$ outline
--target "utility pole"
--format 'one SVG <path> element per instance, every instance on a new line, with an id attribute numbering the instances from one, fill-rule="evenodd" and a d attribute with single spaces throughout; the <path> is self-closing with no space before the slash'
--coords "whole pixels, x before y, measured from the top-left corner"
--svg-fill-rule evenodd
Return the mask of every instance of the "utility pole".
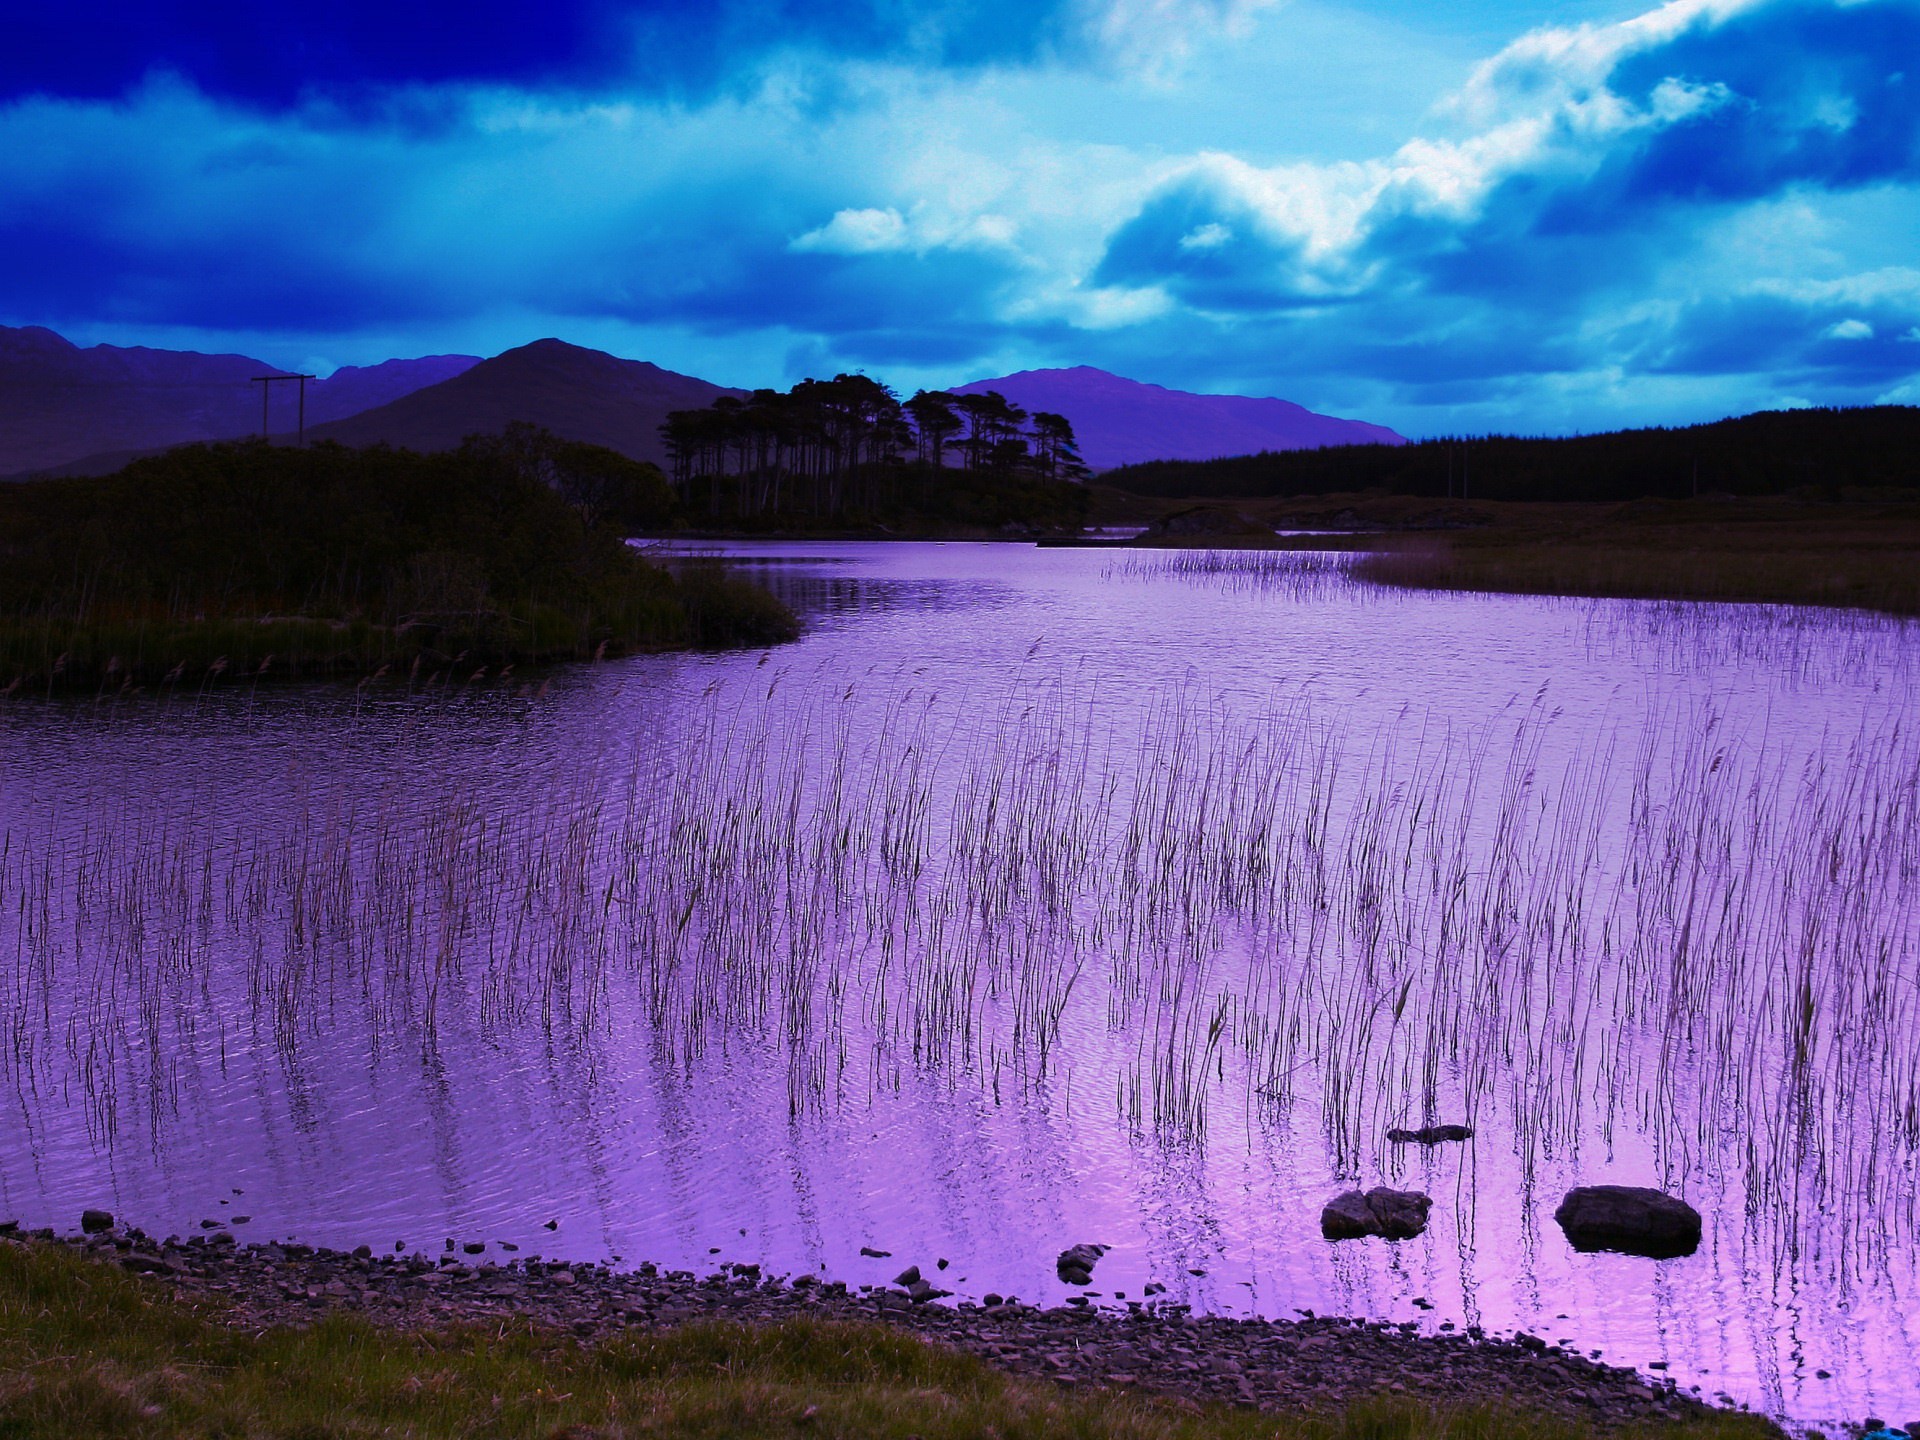
<path id="1" fill-rule="evenodd" d="M 308 374 L 288 373 L 252 377 L 251 383 L 262 384 L 262 440 L 269 439 L 269 403 L 272 384 L 281 381 L 297 382 L 298 400 L 298 444 L 304 447 L 304 397 L 305 383 L 318 377 Z"/>

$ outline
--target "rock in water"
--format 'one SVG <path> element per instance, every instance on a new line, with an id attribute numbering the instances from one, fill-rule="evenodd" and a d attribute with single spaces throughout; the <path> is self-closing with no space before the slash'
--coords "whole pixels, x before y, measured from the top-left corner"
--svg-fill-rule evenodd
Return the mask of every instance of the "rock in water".
<path id="1" fill-rule="evenodd" d="M 1061 1252 L 1056 1261 L 1057 1274 L 1062 1282 L 1082 1286 L 1091 1284 L 1093 1268 L 1110 1247 L 1097 1244 L 1079 1244 Z"/>
<path id="2" fill-rule="evenodd" d="M 1581 1252 L 1612 1251 L 1656 1258 L 1672 1258 L 1695 1253 L 1702 1235 L 1702 1216 L 1687 1202 L 1650 1188 L 1606 1185 L 1576 1188 L 1568 1193 L 1554 1215 L 1573 1247 Z"/>
<path id="3" fill-rule="evenodd" d="M 1387 1139 L 1393 1143 L 1414 1143 L 1425 1145 L 1464 1141 L 1473 1138 L 1474 1131 L 1468 1126 L 1456 1124 L 1430 1125 L 1419 1129 L 1394 1128 L 1387 1131 Z"/>
<path id="4" fill-rule="evenodd" d="M 101 1209 L 84 1209 L 81 1218 L 81 1228 L 85 1233 L 92 1234 L 108 1231 L 114 1227 L 115 1219 L 111 1212 Z"/>
<path id="5" fill-rule="evenodd" d="M 1374 1236 L 1394 1240 L 1413 1238 L 1424 1232 L 1432 1200 L 1422 1192 L 1400 1192 L 1382 1186 L 1367 1192 L 1353 1191 L 1343 1194 L 1327 1204 L 1321 1216 L 1322 1235 L 1331 1241 Z"/>

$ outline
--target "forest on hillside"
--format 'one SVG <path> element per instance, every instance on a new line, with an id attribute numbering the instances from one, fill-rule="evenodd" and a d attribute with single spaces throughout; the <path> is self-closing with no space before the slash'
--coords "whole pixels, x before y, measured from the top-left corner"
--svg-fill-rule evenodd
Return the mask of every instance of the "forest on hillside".
<path id="1" fill-rule="evenodd" d="M 1067 417 L 1047 412 L 1027 412 L 996 393 L 959 395 L 922 389 L 904 402 L 889 388 L 863 375 L 840 374 L 831 380 L 806 379 L 785 392 L 762 388 L 743 398 L 724 396 L 707 408 L 673 411 L 661 431 L 669 449 L 671 482 L 689 520 L 760 527 L 899 521 L 987 526 L 1076 527 L 1085 512 L 1084 467 Z"/>
<path id="2" fill-rule="evenodd" d="M 1826 495 L 1920 489 L 1920 406 L 1880 406 L 1769 411 L 1685 428 L 1649 428 L 1562 438 L 1496 436 L 1436 438 L 1397 446 L 1365 445 L 1277 452 L 1204 461 L 1157 461 L 1103 472 L 1100 482 L 1130 493 L 1158 497 L 1260 498 L 1366 492 L 1508 501 L 1610 501 L 1714 495 Z"/>

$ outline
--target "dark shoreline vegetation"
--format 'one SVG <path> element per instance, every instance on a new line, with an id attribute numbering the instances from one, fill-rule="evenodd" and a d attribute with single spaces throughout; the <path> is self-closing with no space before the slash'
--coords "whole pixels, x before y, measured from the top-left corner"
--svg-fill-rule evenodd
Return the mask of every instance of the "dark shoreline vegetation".
<path id="1" fill-rule="evenodd" d="M 1920 406 L 1879 406 L 1761 412 L 1692 427 L 1639 429 L 1559 438 L 1509 436 L 1445 437 L 1397 445 L 1359 445 L 1276 452 L 1203 461 L 1157 461 L 1111 469 L 1099 477 L 1102 484 L 1129 494 L 1167 498 L 1264 499 L 1363 493 L 1464 500 L 1617 502 L 1714 496 L 1800 496 L 1811 499 L 1881 498 L 1920 490 Z"/>
<path id="2" fill-rule="evenodd" d="M 432 454 L 322 443 L 303 450 L 254 442 L 183 446 L 105 477 L 42 480 L 0 486 L 0 689 L 123 689 L 241 679 L 345 676 L 472 679 L 487 671 L 653 649 L 775 644 L 797 636 L 798 621 L 773 595 L 710 564 L 663 569 L 640 558 L 621 536 L 670 518 L 674 501 L 656 467 L 516 426 L 500 437 L 475 437 L 457 451 Z"/>
<path id="3" fill-rule="evenodd" d="M 1320 532 L 1285 536 L 1212 534 L 1144 541 L 1142 546 L 1357 552 L 1349 570 L 1357 578 L 1404 589 L 1660 600 L 1787 604 L 1864 609 L 1897 616 L 1920 616 L 1920 498 L 1821 500 L 1798 496 L 1685 500 L 1645 499 L 1621 503 L 1465 501 L 1371 494 L 1221 501 L 1202 507 L 1106 492 L 1096 501 L 1096 522 L 1139 524 L 1203 507 L 1253 521 L 1263 530 Z"/>
<path id="4" fill-rule="evenodd" d="M 1478 437 L 1261 454 L 1200 462 L 1154 462 L 1105 472 L 1094 514 L 1106 523 L 1153 520 L 1180 505 L 1206 501 L 1277 529 L 1374 530 L 1385 534 L 1289 539 L 1293 548 L 1367 550 L 1352 568 L 1360 578 L 1402 588 L 1621 598 L 1777 603 L 1864 608 L 1896 615 L 1920 615 L 1920 406 L 1763 412 L 1680 429 L 1653 428 L 1564 438 Z"/>
<path id="5" fill-rule="evenodd" d="M 721 1266 L 708 1278 L 517 1258 L 506 1264 L 473 1258 L 474 1244 L 440 1257 L 336 1251 L 289 1243 L 237 1247 L 226 1229 L 182 1243 L 106 1228 L 72 1241 L 0 1226 L 0 1435 L 42 1438 L 285 1435 L 317 1440 L 377 1435 L 547 1437 L 818 1435 L 856 1437 L 1188 1437 L 1199 1440 L 1527 1440 L 1590 1435 L 1777 1440 L 1779 1429 L 1752 1414 L 1716 1408 L 1528 1337 L 1426 1336 L 1327 1317 L 1280 1323 L 1192 1317 L 1181 1306 L 1101 1313 L 1091 1308 L 917 1304 L 903 1291 L 764 1277 L 756 1265 Z"/>

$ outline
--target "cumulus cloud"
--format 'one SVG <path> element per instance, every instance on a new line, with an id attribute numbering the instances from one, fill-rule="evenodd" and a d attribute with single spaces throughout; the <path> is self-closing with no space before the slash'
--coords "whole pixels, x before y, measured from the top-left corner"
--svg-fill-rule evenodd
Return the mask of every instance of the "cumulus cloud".
<path id="1" fill-rule="evenodd" d="M 862 254 L 908 248 L 907 225 L 899 212 L 893 209 L 842 209 L 826 224 L 794 239 L 791 247 L 798 251 L 813 251 L 825 253 Z"/>

